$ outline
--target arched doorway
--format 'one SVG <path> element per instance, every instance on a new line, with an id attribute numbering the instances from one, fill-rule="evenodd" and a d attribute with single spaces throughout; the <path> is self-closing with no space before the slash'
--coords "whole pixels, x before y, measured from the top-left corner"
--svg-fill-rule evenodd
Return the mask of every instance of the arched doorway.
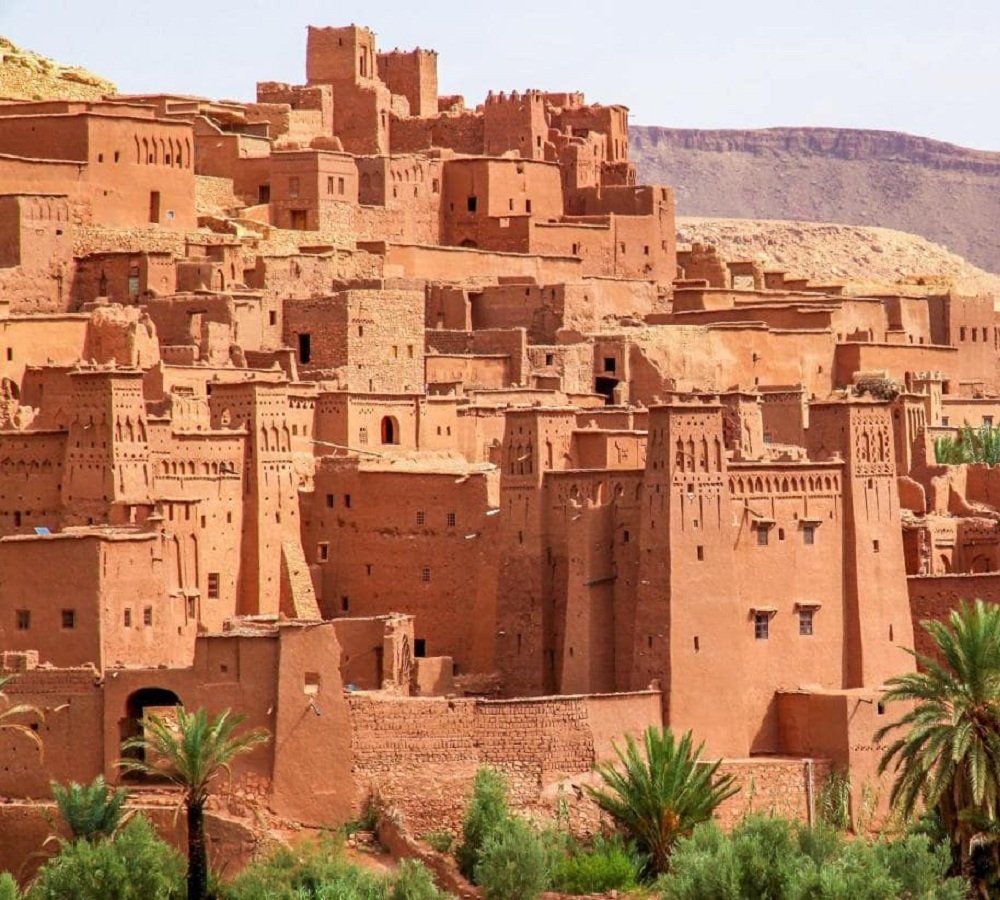
<path id="1" fill-rule="evenodd" d="M 152 714 L 166 718 L 175 707 L 182 705 L 180 698 L 173 691 L 157 687 L 148 687 L 136 691 L 128 696 L 125 706 L 125 715 L 121 721 L 120 736 L 122 742 L 131 738 L 141 736 L 145 717 Z M 149 778 L 136 773 L 128 773 L 123 777 L 129 781 L 141 783 L 148 782 Z M 134 758 L 142 758 L 143 754 L 142 750 L 123 751 L 122 755 Z"/>
<path id="2" fill-rule="evenodd" d="M 399 432 L 399 424 L 395 417 L 387 416 L 381 420 L 381 440 L 382 444 L 398 444 L 400 439 Z"/>

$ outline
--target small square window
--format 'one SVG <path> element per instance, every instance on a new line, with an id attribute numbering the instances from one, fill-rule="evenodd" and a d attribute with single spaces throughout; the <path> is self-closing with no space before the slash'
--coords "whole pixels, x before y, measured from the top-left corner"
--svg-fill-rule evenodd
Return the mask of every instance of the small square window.
<path id="1" fill-rule="evenodd" d="M 20 631 L 25 631 L 30 629 L 31 621 L 31 612 L 28 610 L 16 610 L 16 628 Z"/>
<path id="2" fill-rule="evenodd" d="M 210 572 L 207 577 L 207 594 L 210 599 L 218 599 L 220 595 L 220 573 Z"/>
<path id="3" fill-rule="evenodd" d="M 153 610 L 152 606 L 145 606 L 143 612 L 143 621 L 144 625 L 148 627 L 153 625 Z"/>
<path id="4" fill-rule="evenodd" d="M 754 615 L 754 635 L 756 640 L 767 640 L 769 636 L 770 613 L 766 612 L 756 612 Z"/>
<path id="5" fill-rule="evenodd" d="M 798 614 L 799 618 L 799 632 L 800 636 L 813 636 L 814 614 L 814 609 L 800 609 Z"/>
<path id="6" fill-rule="evenodd" d="M 75 629 L 75 610 L 71 609 L 63 609 L 61 612 L 61 620 L 62 628 L 67 629 Z"/>

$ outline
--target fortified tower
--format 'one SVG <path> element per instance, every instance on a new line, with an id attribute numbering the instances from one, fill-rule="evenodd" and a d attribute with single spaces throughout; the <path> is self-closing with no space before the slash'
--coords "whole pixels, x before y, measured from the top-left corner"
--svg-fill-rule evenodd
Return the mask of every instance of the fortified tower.
<path id="1" fill-rule="evenodd" d="M 500 156 L 509 151 L 517 151 L 522 159 L 544 160 L 548 128 L 543 94 L 537 91 L 529 91 L 521 95 L 515 91 L 508 96 L 502 92 L 496 96 L 491 92 L 486 99 L 483 112 L 485 155 L 490 156 Z"/>
<path id="2" fill-rule="evenodd" d="M 212 428 L 245 428 L 247 432 L 244 455 L 244 508 L 240 571 L 237 581 L 237 614 L 253 615 L 285 613 L 292 617 L 297 611 L 288 606 L 284 567 L 296 564 L 302 555 L 298 511 L 298 489 L 292 462 L 291 437 L 287 421 L 287 383 L 250 382 L 214 385 L 210 401 Z"/>
<path id="3" fill-rule="evenodd" d="M 676 731 L 693 730 L 712 756 L 742 756 L 748 752 L 749 743 L 738 686 L 747 637 L 747 613 L 738 603 L 733 549 L 731 501 L 724 444 L 722 407 L 714 403 L 677 403 L 650 408 L 640 545 L 639 578 L 634 640 L 632 689 L 642 689 L 658 679 L 663 690 L 664 720 Z"/>
<path id="4" fill-rule="evenodd" d="M 546 472 L 564 468 L 576 415 L 569 409 L 538 409 L 508 411 L 501 458 L 501 476 L 500 571 L 498 581 L 502 593 L 498 604 L 497 669 L 503 673 L 505 692 L 511 695 L 549 693 L 555 689 L 555 649 L 552 645 L 553 621 L 552 571 L 546 510 L 546 495 L 542 487 Z"/>
<path id="5" fill-rule="evenodd" d="M 71 376 L 75 414 L 68 430 L 66 467 L 63 485 L 63 503 L 70 523 L 121 523 L 133 518 L 131 507 L 151 504 L 152 482 L 142 372 L 135 370 L 101 370 L 74 371 Z"/>
<path id="6" fill-rule="evenodd" d="M 831 402 L 811 404 L 807 438 L 813 458 L 823 459 L 839 453 L 846 462 L 843 493 L 844 515 L 844 647 L 846 688 L 875 687 L 911 666 L 900 648 L 913 647 L 913 634 L 906 578 L 890 405 L 882 402 Z"/>

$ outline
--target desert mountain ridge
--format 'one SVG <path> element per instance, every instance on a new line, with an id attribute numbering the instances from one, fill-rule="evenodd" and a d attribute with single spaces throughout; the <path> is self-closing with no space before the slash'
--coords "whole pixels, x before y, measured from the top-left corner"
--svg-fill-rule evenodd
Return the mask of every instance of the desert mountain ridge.
<path id="1" fill-rule="evenodd" d="M 881 227 L 922 235 L 990 271 L 1000 272 L 1000 153 L 969 149 L 936 140 L 894 132 L 825 128 L 778 128 L 755 130 L 700 130 L 634 126 L 630 131 L 632 157 L 637 163 L 640 181 L 672 185 L 676 193 L 679 216 L 807 221 Z"/>

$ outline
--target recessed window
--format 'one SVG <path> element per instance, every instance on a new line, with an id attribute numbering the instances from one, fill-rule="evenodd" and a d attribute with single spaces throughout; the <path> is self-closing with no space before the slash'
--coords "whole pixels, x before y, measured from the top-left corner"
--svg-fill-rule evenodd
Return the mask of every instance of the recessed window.
<path id="1" fill-rule="evenodd" d="M 421 582 L 425 583 L 429 583 L 431 579 L 431 571 L 429 567 L 422 567 L 420 577 Z"/>
<path id="2" fill-rule="evenodd" d="M 359 427 L 359 443 L 363 445 L 368 444 L 369 437 L 367 427 Z"/>
<path id="3" fill-rule="evenodd" d="M 132 626 L 132 611 L 130 607 L 125 607 L 123 614 L 123 623 L 124 627 L 129 628 Z"/>
<path id="4" fill-rule="evenodd" d="M 425 524 L 425 519 L 426 519 L 424 511 L 416 511 L 416 524 L 421 526 Z"/>
<path id="5" fill-rule="evenodd" d="M 349 611 L 349 596 L 341 596 L 341 611 L 345 612 Z"/>
<path id="6" fill-rule="evenodd" d="M 448 512 L 446 515 L 446 523 L 448 527 L 455 527 L 457 520 L 456 513 L 452 512 Z"/>
<path id="7" fill-rule="evenodd" d="M 61 624 L 63 629 L 74 629 L 76 624 L 75 609 L 63 609 L 61 612 Z"/>
<path id="8" fill-rule="evenodd" d="M 334 176 L 327 176 L 327 194 L 334 194 Z"/>
<path id="9" fill-rule="evenodd" d="M 31 621 L 31 611 L 22 609 L 16 611 L 16 628 L 20 631 L 25 631 L 30 629 Z"/>
<path id="10" fill-rule="evenodd" d="M 754 615 L 754 635 L 756 640 L 767 640 L 769 637 L 769 632 L 770 614 L 767 612 L 756 612 Z"/>
<path id="11" fill-rule="evenodd" d="M 623 531 L 622 540 L 622 544 L 626 544 L 630 542 L 630 531 L 626 529 Z"/>
<path id="12" fill-rule="evenodd" d="M 315 672 L 306 672 L 304 675 L 304 692 L 308 695 L 315 695 L 319 693 L 321 684 L 321 677 L 319 673 Z"/>
<path id="13" fill-rule="evenodd" d="M 756 528 L 757 542 L 758 546 L 767 546 L 769 542 L 769 529 L 765 526 L 759 526 Z"/>
<path id="14" fill-rule="evenodd" d="M 704 547 L 700 545 L 696 548 L 697 561 L 704 561 L 705 556 L 704 555 Z"/>
<path id="15" fill-rule="evenodd" d="M 478 201 L 476 196 L 469 196 L 467 199 L 467 211 L 471 213 L 475 213 L 477 211 Z"/>
<path id="16" fill-rule="evenodd" d="M 554 364 L 554 353 L 545 353 L 545 365 L 550 366 Z"/>
<path id="17" fill-rule="evenodd" d="M 876 553 L 880 552 L 880 544 L 878 540 L 873 540 L 873 552 Z"/>
<path id="18" fill-rule="evenodd" d="M 293 199 L 298 198 L 300 189 L 300 182 L 298 177 L 290 177 L 288 184 L 288 196 Z"/>
<path id="19" fill-rule="evenodd" d="M 322 542 L 317 545 L 318 552 L 317 555 L 320 561 L 327 561 L 329 558 L 329 542 Z"/>
<path id="20" fill-rule="evenodd" d="M 815 542 L 815 533 L 816 529 L 814 525 L 807 525 L 803 527 L 803 541 L 805 545 L 813 545 Z"/>
<path id="21" fill-rule="evenodd" d="M 153 625 L 153 610 L 152 606 L 145 606 L 143 612 L 143 621 L 144 625 L 148 627 Z"/>
<path id="22" fill-rule="evenodd" d="M 210 599 L 218 599 L 220 595 L 220 573 L 210 572 L 207 577 L 207 594 Z"/>
<path id="23" fill-rule="evenodd" d="M 351 494 L 344 494 L 344 506 L 347 508 L 351 508 Z"/>
<path id="24" fill-rule="evenodd" d="M 422 638 L 416 638 L 414 642 L 414 656 L 420 658 L 426 657 L 426 639 Z"/>
<path id="25" fill-rule="evenodd" d="M 328 493 L 325 498 L 326 506 L 328 508 L 334 508 L 335 502 L 335 498 L 334 494 Z"/>
<path id="26" fill-rule="evenodd" d="M 813 630 L 814 624 L 814 609 L 803 608 L 799 610 L 798 614 L 799 620 L 799 632 L 800 636 L 812 636 L 814 632 Z"/>

